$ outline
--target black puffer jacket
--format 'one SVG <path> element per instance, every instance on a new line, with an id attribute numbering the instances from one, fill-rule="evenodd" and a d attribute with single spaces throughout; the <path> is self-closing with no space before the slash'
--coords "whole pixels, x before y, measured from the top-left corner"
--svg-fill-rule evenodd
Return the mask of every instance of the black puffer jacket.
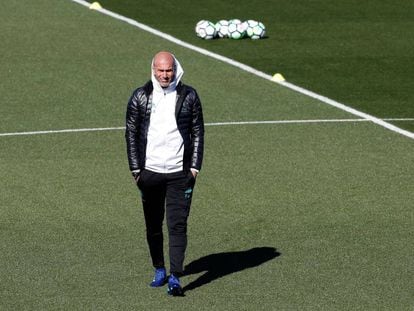
<path id="1" fill-rule="evenodd" d="M 178 129 L 184 141 L 184 151 L 183 170 L 193 168 L 200 170 L 203 158 L 204 138 L 204 124 L 201 104 L 199 98 L 195 89 L 180 82 L 176 87 L 177 95 L 176 107 L 175 111 Z M 125 136 L 126 140 L 129 165 L 131 171 L 144 169 L 145 165 L 147 138 L 151 112 L 153 84 L 149 80 L 144 86 L 139 88 L 134 91 L 128 103 L 126 118 L 126 129 Z"/>

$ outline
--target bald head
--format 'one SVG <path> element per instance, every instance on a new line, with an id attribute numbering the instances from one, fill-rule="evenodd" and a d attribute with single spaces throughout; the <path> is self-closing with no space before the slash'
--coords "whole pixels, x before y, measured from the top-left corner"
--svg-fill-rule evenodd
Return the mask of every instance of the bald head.
<path id="1" fill-rule="evenodd" d="M 157 53 L 154 57 L 153 62 L 153 69 L 154 75 L 156 79 L 160 84 L 164 88 L 168 87 L 174 78 L 175 72 L 175 61 L 174 57 L 170 52 L 162 51 Z"/>
<path id="2" fill-rule="evenodd" d="M 154 66 L 161 65 L 159 64 L 164 64 L 173 65 L 174 63 L 174 59 L 173 55 L 169 52 L 165 51 L 160 51 L 162 52 L 158 52 L 154 57 Z"/>

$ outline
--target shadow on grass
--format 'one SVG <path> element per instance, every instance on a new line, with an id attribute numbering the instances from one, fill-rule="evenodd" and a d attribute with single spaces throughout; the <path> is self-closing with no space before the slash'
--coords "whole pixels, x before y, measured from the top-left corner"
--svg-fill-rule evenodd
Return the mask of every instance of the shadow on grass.
<path id="1" fill-rule="evenodd" d="M 260 265 L 281 255 L 281 253 L 277 252 L 275 248 L 271 247 L 257 247 L 246 251 L 230 252 L 226 252 L 208 255 L 200 258 L 192 262 L 185 267 L 184 275 L 196 274 L 205 271 L 205 273 L 195 280 L 187 285 L 182 289 L 185 291 L 189 291 L 209 283 L 217 279 L 227 275 Z"/>

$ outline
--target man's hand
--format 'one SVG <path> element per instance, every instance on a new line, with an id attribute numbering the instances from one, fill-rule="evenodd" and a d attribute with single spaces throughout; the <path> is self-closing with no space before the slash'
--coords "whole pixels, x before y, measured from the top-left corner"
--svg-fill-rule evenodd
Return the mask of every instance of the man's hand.
<path id="1" fill-rule="evenodd" d="M 198 174 L 198 171 L 194 169 L 190 169 L 192 174 L 194 178 L 196 178 Z"/>
<path id="2" fill-rule="evenodd" d="M 138 182 L 140 176 L 140 172 L 132 172 L 132 176 L 134 180 L 135 183 L 139 183 Z"/>

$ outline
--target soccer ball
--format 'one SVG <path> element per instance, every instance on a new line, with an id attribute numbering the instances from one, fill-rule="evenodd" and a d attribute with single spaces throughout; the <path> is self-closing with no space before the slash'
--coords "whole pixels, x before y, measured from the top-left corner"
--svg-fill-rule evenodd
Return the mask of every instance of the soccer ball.
<path id="1" fill-rule="evenodd" d="M 229 38 L 236 39 L 240 39 L 244 37 L 246 32 L 247 25 L 248 24 L 237 19 L 229 20 L 228 33 Z"/>
<path id="2" fill-rule="evenodd" d="M 198 22 L 195 28 L 195 33 L 196 31 L 197 36 L 203 39 L 210 40 L 208 39 L 213 39 L 216 35 L 217 34 L 215 26 L 216 25 L 211 22 L 206 20 L 202 20 Z"/>
<path id="3" fill-rule="evenodd" d="M 195 31 L 197 36 L 199 36 L 199 31 L 200 25 L 205 24 L 203 23 L 207 21 L 205 20 L 201 20 L 198 22 L 197 23 L 195 27 Z"/>
<path id="4" fill-rule="evenodd" d="M 216 32 L 219 38 L 224 38 L 228 37 L 228 29 L 229 21 L 225 20 L 219 20 L 215 25 Z"/>
<path id="5" fill-rule="evenodd" d="M 246 32 L 247 36 L 254 40 L 257 39 L 263 38 L 265 34 L 266 30 L 264 24 L 260 22 L 253 20 L 249 20 L 245 22 L 247 23 L 247 25 Z"/>
<path id="6" fill-rule="evenodd" d="M 239 19 L 230 19 L 229 21 L 229 25 L 230 23 L 239 24 L 243 22 Z"/>

